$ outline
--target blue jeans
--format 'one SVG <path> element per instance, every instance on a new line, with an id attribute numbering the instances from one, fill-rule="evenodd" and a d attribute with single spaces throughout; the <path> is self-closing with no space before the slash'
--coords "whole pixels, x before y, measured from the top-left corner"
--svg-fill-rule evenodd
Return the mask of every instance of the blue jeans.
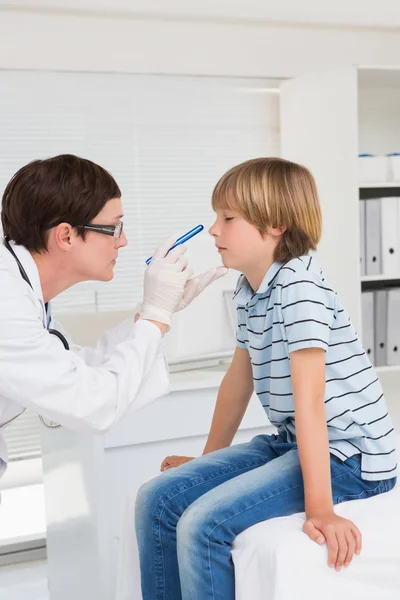
<path id="1" fill-rule="evenodd" d="M 248 443 L 232 446 L 209 454 L 163 473 L 140 488 L 136 504 L 136 530 L 140 557 L 143 600 L 235 600 L 234 568 L 231 558 L 231 545 L 238 534 L 257 523 L 274 517 L 285 516 L 304 511 L 304 491 L 297 444 L 286 442 L 286 434 L 257 436 Z M 333 500 L 335 504 L 348 500 L 365 498 L 388 491 L 395 485 L 395 479 L 379 481 L 365 481 L 360 478 L 360 456 L 354 456 L 343 462 L 331 455 L 331 475 Z"/>

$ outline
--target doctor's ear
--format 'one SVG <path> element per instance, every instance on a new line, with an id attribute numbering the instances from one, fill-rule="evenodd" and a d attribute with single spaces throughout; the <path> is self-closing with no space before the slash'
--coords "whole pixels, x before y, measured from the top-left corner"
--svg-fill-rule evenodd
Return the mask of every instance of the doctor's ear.
<path id="1" fill-rule="evenodd" d="M 60 223 L 50 231 L 50 237 L 52 237 L 56 245 L 61 249 L 68 251 L 73 245 L 77 237 L 77 233 L 71 225 L 67 223 Z"/>

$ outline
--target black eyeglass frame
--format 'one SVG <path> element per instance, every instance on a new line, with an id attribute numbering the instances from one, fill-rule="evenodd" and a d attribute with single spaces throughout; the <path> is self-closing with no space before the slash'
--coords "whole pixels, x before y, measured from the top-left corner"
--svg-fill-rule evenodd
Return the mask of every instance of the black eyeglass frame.
<path id="1" fill-rule="evenodd" d="M 110 225 L 94 224 L 80 225 L 77 227 L 83 229 L 92 231 L 119 239 L 121 237 L 123 230 L 123 222 L 121 222 L 116 225 Z"/>

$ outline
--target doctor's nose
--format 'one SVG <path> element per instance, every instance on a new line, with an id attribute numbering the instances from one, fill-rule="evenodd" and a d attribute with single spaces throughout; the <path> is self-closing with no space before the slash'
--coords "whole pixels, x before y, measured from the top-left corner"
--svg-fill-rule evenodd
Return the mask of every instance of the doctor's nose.
<path id="1" fill-rule="evenodd" d="M 126 231 L 122 231 L 121 236 L 120 238 L 116 238 L 116 247 L 118 248 L 122 248 L 126 246 L 127 246 L 128 242 L 125 232 Z"/>

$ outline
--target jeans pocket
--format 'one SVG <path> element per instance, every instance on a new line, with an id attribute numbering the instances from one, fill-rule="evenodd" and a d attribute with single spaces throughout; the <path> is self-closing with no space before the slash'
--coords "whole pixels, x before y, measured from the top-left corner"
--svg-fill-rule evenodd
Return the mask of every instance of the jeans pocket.
<path id="1" fill-rule="evenodd" d="M 332 471 L 336 474 L 350 473 L 354 475 L 357 474 L 361 476 L 361 454 L 356 454 L 344 461 L 339 458 L 334 454 L 330 454 L 331 462 L 331 467 Z"/>
<path id="2" fill-rule="evenodd" d="M 376 482 L 365 482 L 366 484 L 370 483 L 375 484 L 373 487 L 369 487 L 363 490 L 357 494 L 345 494 L 338 496 L 337 500 L 337 504 L 354 500 L 364 499 L 375 496 L 388 491 L 388 488 L 384 484 L 386 483 L 383 481 L 378 481 Z"/>

